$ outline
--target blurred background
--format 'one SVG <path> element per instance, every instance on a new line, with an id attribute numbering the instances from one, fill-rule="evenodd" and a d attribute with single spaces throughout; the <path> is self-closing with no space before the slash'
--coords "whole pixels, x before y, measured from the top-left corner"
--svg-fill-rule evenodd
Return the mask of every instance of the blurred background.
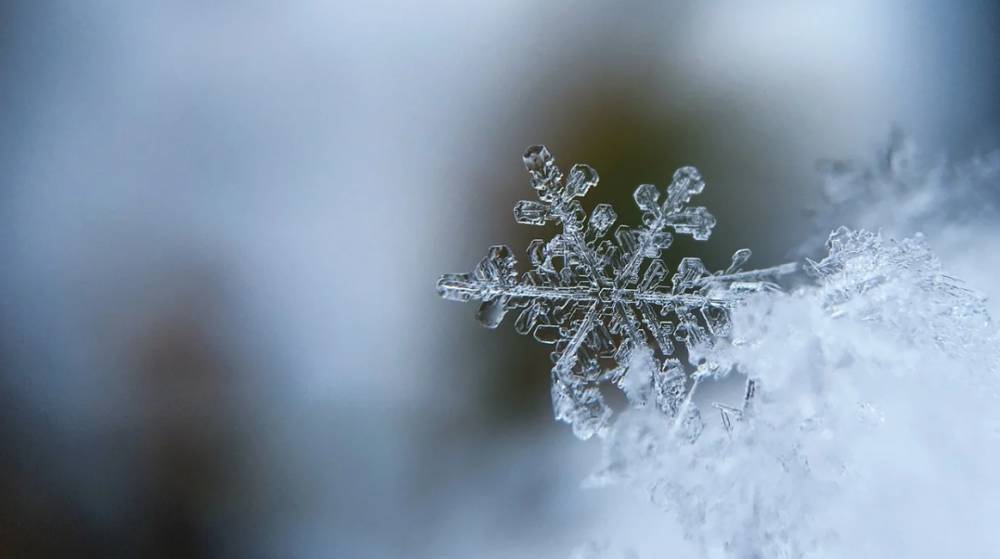
<path id="1" fill-rule="evenodd" d="M 526 145 L 544 142 L 563 165 L 587 161 L 603 179 L 584 206 L 612 201 L 626 224 L 639 218 L 629 197 L 639 182 L 666 184 L 677 165 L 696 164 L 709 184 L 700 199 L 720 220 L 710 243 L 677 242 L 674 254 L 697 254 L 719 267 L 736 248 L 753 247 L 756 266 L 775 265 L 795 254 L 815 228 L 808 211 L 820 203 L 817 159 L 870 157 L 897 124 L 928 152 L 959 160 L 999 145 L 1000 9 L 994 2 L 617 2 L 185 2 L 39 2 L 8 0 L 0 4 L 0 173 L 0 557 L 564 557 L 597 532 L 621 538 L 670 537 L 672 527 L 641 501 L 613 490 L 581 489 L 600 445 L 580 442 L 551 418 L 547 349 L 503 327 L 485 331 L 474 320 L 475 307 L 438 300 L 433 284 L 440 273 L 469 271 L 491 244 L 506 243 L 520 256 L 530 239 L 552 233 L 513 224 L 512 205 L 533 195 L 519 159 Z"/>

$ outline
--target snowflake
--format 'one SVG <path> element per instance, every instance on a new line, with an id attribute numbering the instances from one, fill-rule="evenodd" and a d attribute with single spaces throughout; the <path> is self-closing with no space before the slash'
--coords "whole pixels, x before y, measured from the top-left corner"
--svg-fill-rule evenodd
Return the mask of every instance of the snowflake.
<path id="1" fill-rule="evenodd" d="M 697 169 L 685 166 L 677 170 L 661 201 L 661 191 L 651 183 L 638 186 L 633 196 L 643 215 L 640 227 L 619 226 L 606 238 L 618 215 L 609 204 L 598 204 L 587 218 L 579 199 L 598 184 L 598 173 L 589 165 L 577 164 L 564 176 L 545 146 L 530 146 L 522 157 L 539 201 L 523 200 L 514 205 L 514 215 L 517 223 L 540 226 L 554 222 L 562 231 L 549 240 L 534 239 L 527 247 L 532 269 L 519 277 L 514 256 L 506 245 L 494 245 L 470 274 L 443 274 L 436 286 L 441 297 L 458 301 L 481 300 L 478 318 L 485 327 L 496 328 L 508 311 L 516 310 L 515 330 L 553 346 L 552 395 L 555 417 L 572 425 L 575 434 L 583 440 L 606 431 L 611 412 L 599 388 L 608 381 L 624 388 L 629 363 L 637 352 L 648 353 L 657 365 L 652 384 L 656 405 L 689 440 L 697 437 L 701 428 L 700 414 L 691 400 L 697 381 L 687 389 L 685 369 L 676 355 L 675 341 L 683 345 L 690 359 L 711 347 L 714 338 L 727 336 L 731 330 L 730 312 L 746 294 L 778 288 L 770 279 L 796 270 L 795 263 L 760 270 L 740 271 L 752 253 L 748 248 L 736 251 L 728 268 L 711 274 L 699 258 L 683 257 L 667 284 L 668 268 L 659 255 L 671 246 L 675 234 L 689 235 L 700 242 L 708 240 L 716 221 L 706 208 L 687 206 L 692 196 L 701 193 L 706 185 Z"/>

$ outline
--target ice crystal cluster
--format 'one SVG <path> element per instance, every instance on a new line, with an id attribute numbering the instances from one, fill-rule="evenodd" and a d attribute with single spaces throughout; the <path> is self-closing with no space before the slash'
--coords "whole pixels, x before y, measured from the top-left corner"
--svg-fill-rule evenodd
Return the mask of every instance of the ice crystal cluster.
<path id="1" fill-rule="evenodd" d="M 682 258 L 668 284 L 661 254 L 675 233 L 707 239 L 714 221 L 706 210 L 686 205 L 704 186 L 696 171 L 681 168 L 661 201 L 653 187 L 639 186 L 634 197 L 645 213 L 641 227 L 621 226 L 606 240 L 615 213 L 601 204 L 586 220 L 576 199 L 596 184 L 597 176 L 589 167 L 575 166 L 564 179 L 543 147 L 531 148 L 524 158 L 541 201 L 519 202 L 514 214 L 521 223 L 561 225 L 553 240 L 531 242 L 531 270 L 519 277 L 509 250 L 496 246 L 471 274 L 443 276 L 438 287 L 445 298 L 483 301 L 479 319 L 493 328 L 508 310 L 518 311 L 515 328 L 554 345 L 553 398 L 558 418 L 572 422 L 579 436 L 602 435 L 605 458 L 591 483 L 633 486 L 674 517 L 689 539 L 644 546 L 645 557 L 698 555 L 715 558 L 992 557 L 1000 547 L 1000 533 L 993 527 L 1000 512 L 1000 340 L 979 294 L 948 274 L 922 235 L 898 239 L 878 231 L 840 227 L 827 236 L 824 256 L 801 266 L 809 277 L 793 291 L 775 289 L 771 281 L 795 267 L 739 272 L 750 252 L 738 251 L 730 268 L 710 275 L 698 259 Z M 744 398 L 736 405 L 716 405 L 722 421 L 701 423 L 695 387 L 708 382 L 740 387 Z M 614 381 L 631 404 L 612 422 L 597 387 Z M 618 547 L 601 541 L 584 547 L 588 557 L 635 556 L 633 545 Z M 950 199 L 928 186 L 927 197 Z"/>
<path id="2" fill-rule="evenodd" d="M 1000 479 L 991 463 L 999 455 L 998 340 L 979 296 L 945 273 L 922 239 L 892 240 L 872 231 L 840 229 L 829 236 L 826 257 L 809 265 L 815 283 L 790 293 L 770 293 L 750 298 L 734 312 L 731 340 L 717 343 L 711 357 L 727 375 L 752 378 L 755 394 L 728 429 L 706 429 L 694 444 L 676 439 L 642 408 L 621 414 L 606 442 L 604 466 L 592 480 L 598 484 L 621 483 L 637 486 L 675 517 L 708 557 L 884 557 L 899 553 L 909 557 L 941 556 L 951 549 L 997 549 L 998 539 L 985 520 L 999 513 Z M 943 536 L 939 527 L 948 526 L 951 533 Z"/>
<path id="3" fill-rule="evenodd" d="M 944 274 L 939 260 L 928 247 L 922 234 L 900 241 L 884 238 L 882 234 L 864 230 L 854 231 L 842 226 L 830 235 L 827 244 L 830 254 L 818 262 L 808 261 L 809 268 L 820 278 L 822 307 L 835 317 L 846 313 L 868 322 L 881 322 L 895 332 L 915 340 L 926 336 L 922 343 L 929 344 L 954 357 L 967 356 L 971 344 L 979 343 L 992 332 L 984 298 L 966 287 L 956 278 Z"/>
<path id="4" fill-rule="evenodd" d="M 586 164 L 575 164 L 565 176 L 548 150 L 541 145 L 529 147 L 522 157 L 539 200 L 522 200 L 513 207 L 516 222 L 534 226 L 557 225 L 561 231 L 548 240 L 536 239 L 527 246 L 531 269 L 520 276 L 510 248 L 494 245 L 470 274 L 444 274 L 436 286 L 445 299 L 482 301 L 477 317 L 485 327 L 496 328 L 507 312 L 516 311 L 515 330 L 553 346 L 552 399 L 556 418 L 571 424 L 576 435 L 585 439 L 606 430 L 611 413 L 599 389 L 604 382 L 621 383 L 630 362 L 639 351 L 656 361 L 657 371 L 652 380 L 656 406 L 691 440 L 701 431 L 700 413 L 692 401 L 693 389 L 687 390 L 685 369 L 675 356 L 675 343 L 683 344 L 689 353 L 697 353 L 730 332 L 730 311 L 745 295 L 774 287 L 769 279 L 795 270 L 793 265 L 743 272 L 742 267 L 752 254 L 748 248 L 736 251 L 727 269 L 710 273 L 698 257 L 682 257 L 671 276 L 662 255 L 671 245 L 674 235 L 688 235 L 701 242 L 709 239 L 716 220 L 706 208 L 688 206 L 692 197 L 702 192 L 706 184 L 695 167 L 678 168 L 665 192 L 650 183 L 637 186 L 633 198 L 642 212 L 642 223 L 636 226 L 620 225 L 608 236 L 618 216 L 609 204 L 598 204 L 587 217 L 579 200 L 598 184 L 598 173 Z"/>

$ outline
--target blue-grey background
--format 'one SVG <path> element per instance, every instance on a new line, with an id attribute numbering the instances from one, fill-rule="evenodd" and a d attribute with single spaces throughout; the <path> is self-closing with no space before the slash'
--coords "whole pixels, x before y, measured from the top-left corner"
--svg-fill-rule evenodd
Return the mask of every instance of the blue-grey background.
<path id="1" fill-rule="evenodd" d="M 550 419 L 546 349 L 514 335 L 506 323 L 494 333 L 476 325 L 473 307 L 440 301 L 433 290 L 438 273 L 467 271 L 493 243 L 509 243 L 517 254 L 539 231 L 513 225 L 513 202 L 532 195 L 518 157 L 526 145 L 545 142 L 561 162 L 588 161 L 603 177 L 587 204 L 612 200 L 625 221 L 636 219 L 629 193 L 640 182 L 666 183 L 676 165 L 697 164 L 710 185 L 700 199 L 720 220 L 711 244 L 677 243 L 718 265 L 736 248 L 751 246 L 758 265 L 776 264 L 794 252 L 812 229 L 806 210 L 818 204 L 815 160 L 824 157 L 868 157 L 897 123 L 928 151 L 958 158 L 998 146 L 1000 17 L 993 2 L 549 2 L 39 2 L 6 0 L 0 11 L 0 556 L 287 557 L 563 557 L 595 528 L 652 533 L 630 519 L 644 506 L 609 490 L 579 489 L 599 449 Z"/>

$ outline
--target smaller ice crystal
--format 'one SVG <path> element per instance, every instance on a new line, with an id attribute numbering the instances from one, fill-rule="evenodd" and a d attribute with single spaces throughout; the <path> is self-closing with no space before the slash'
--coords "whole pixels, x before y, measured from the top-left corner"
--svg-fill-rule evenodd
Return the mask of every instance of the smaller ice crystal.
<path id="1" fill-rule="evenodd" d="M 882 234 L 863 230 L 852 230 L 842 227 L 831 233 L 827 243 L 829 254 L 817 263 L 808 259 L 808 268 L 822 279 L 822 295 L 824 307 L 835 316 L 847 313 L 866 321 L 888 324 L 898 331 L 915 338 L 924 337 L 926 342 L 950 353 L 964 353 L 972 341 L 980 339 L 992 329 L 983 296 L 963 286 L 959 280 L 943 273 L 940 262 L 927 245 L 922 235 L 900 241 L 884 238 Z"/>
<path id="2" fill-rule="evenodd" d="M 664 195 L 653 184 L 640 185 L 634 192 L 635 202 L 642 211 L 642 226 L 621 225 L 606 238 L 618 216 L 609 204 L 598 204 L 587 217 L 578 199 L 597 186 L 600 177 L 589 165 L 577 164 L 564 176 L 545 146 L 530 146 L 522 157 L 539 200 L 522 200 L 513 207 L 517 223 L 540 226 L 553 223 L 562 230 L 548 241 L 536 239 L 527 246 L 531 269 L 518 277 L 515 260 L 507 246 L 494 246 L 470 274 L 445 274 L 438 282 L 438 292 L 444 298 L 458 301 L 481 300 L 478 318 L 484 326 L 496 328 L 507 312 L 516 311 L 515 330 L 553 346 L 552 399 L 556 418 L 571 424 L 576 435 L 584 439 L 606 431 L 611 412 L 599 388 L 605 381 L 620 382 L 636 352 L 647 352 L 659 370 L 652 378 L 657 408 L 674 421 L 675 431 L 691 441 L 701 430 L 700 414 L 691 397 L 696 384 L 687 389 L 684 366 L 674 357 L 676 341 L 684 344 L 692 355 L 730 333 L 730 311 L 747 294 L 776 287 L 772 280 L 797 268 L 791 264 L 761 270 L 741 271 L 750 256 L 749 248 L 736 251 L 727 270 L 711 273 L 699 258 L 684 257 L 667 283 L 668 269 L 660 254 L 672 245 L 674 235 L 688 235 L 701 242 L 708 239 L 717 221 L 706 208 L 687 206 L 693 196 L 701 193 L 706 185 L 697 169 L 685 166 L 676 171 Z"/>

